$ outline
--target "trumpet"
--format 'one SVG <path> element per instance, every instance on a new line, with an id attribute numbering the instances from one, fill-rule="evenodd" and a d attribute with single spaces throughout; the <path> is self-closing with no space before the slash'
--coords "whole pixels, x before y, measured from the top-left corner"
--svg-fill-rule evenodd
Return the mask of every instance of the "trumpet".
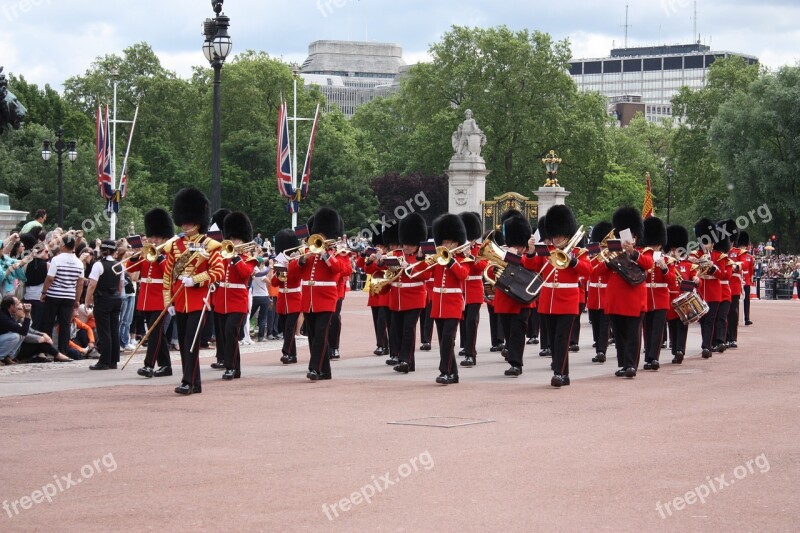
<path id="1" fill-rule="evenodd" d="M 561 270 L 566 269 L 569 265 L 572 259 L 571 252 L 583 238 L 585 233 L 581 225 L 578 230 L 568 242 L 563 249 L 556 249 L 551 252 L 549 260 L 551 265 L 555 268 Z M 582 250 L 581 255 L 586 252 L 586 250 Z"/>
<path id="2" fill-rule="evenodd" d="M 307 248 L 305 252 L 299 256 L 292 258 L 292 260 L 308 255 L 321 254 L 324 252 L 337 241 L 334 239 L 325 239 L 322 234 L 313 234 L 308 238 L 306 243 L 296 247 L 284 250 L 284 254 L 288 256 L 289 253 L 305 248 Z"/>
<path id="3" fill-rule="evenodd" d="M 155 246 L 150 243 L 145 244 L 140 252 L 141 258 L 130 266 L 124 267 L 124 261 L 116 264 L 112 266 L 112 270 L 115 274 L 119 275 L 127 271 L 136 267 L 145 261 L 152 263 L 156 262 L 160 256 L 163 249 L 170 244 L 179 238 L 179 236 L 174 236 L 159 246 Z"/>
<path id="4" fill-rule="evenodd" d="M 253 241 L 236 245 L 230 240 L 227 239 L 221 242 L 221 247 L 220 254 L 223 259 L 229 259 L 243 253 L 252 253 L 260 247 L 255 241 Z"/>

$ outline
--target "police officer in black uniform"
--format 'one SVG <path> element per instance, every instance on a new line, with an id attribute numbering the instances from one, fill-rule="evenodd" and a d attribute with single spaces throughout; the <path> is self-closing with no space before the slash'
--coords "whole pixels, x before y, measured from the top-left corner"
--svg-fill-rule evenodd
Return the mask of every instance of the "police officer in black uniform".
<path id="1" fill-rule="evenodd" d="M 97 348 L 101 355 L 96 364 L 88 367 L 92 370 L 99 370 L 116 369 L 120 358 L 119 318 L 122 302 L 122 278 L 120 274 L 114 272 L 113 267 L 118 263 L 112 258 L 117 246 L 114 240 L 103 240 L 100 247 L 103 258 L 93 265 L 89 278 L 89 285 L 85 301 L 88 308 L 93 305 L 97 332 Z"/>

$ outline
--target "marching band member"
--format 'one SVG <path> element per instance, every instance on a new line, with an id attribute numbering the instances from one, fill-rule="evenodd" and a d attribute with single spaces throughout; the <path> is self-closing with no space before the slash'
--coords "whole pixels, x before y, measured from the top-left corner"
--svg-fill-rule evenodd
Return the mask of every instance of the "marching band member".
<path id="1" fill-rule="evenodd" d="M 641 341 L 642 316 L 644 311 L 646 285 L 631 285 L 616 271 L 608 267 L 606 263 L 600 263 L 597 267 L 601 275 L 607 276 L 607 283 L 605 309 L 613 328 L 619 369 L 615 372 L 615 376 L 632 378 L 636 375 Z M 630 230 L 633 241 L 623 240 L 622 247 L 632 261 L 638 265 L 645 272 L 653 267 L 653 258 L 643 254 L 634 246 L 642 239 L 643 223 L 639 211 L 631 207 L 621 207 L 612 215 L 612 224 L 618 237 L 625 229 Z"/>
<path id="2" fill-rule="evenodd" d="M 524 349 L 526 340 L 527 325 L 531 307 L 512 298 L 503 291 L 495 289 L 494 310 L 495 314 L 499 319 L 504 334 L 506 359 L 510 366 L 503 374 L 510 377 L 517 377 L 522 373 Z M 511 215 L 503 221 L 502 231 L 508 251 L 505 257 L 509 257 L 509 252 L 519 257 L 522 265 L 527 268 L 528 258 L 524 257 L 532 234 L 530 224 L 524 216 Z M 492 269 L 490 276 L 496 278 L 496 269 Z"/>
<path id="3" fill-rule="evenodd" d="M 738 228 L 733 221 L 728 221 L 733 223 L 734 231 L 731 236 L 731 247 L 728 253 L 728 257 L 732 264 L 732 273 L 730 279 L 731 303 L 727 319 L 727 329 L 725 337 L 725 345 L 729 348 L 733 349 L 738 348 L 737 342 L 738 338 L 738 326 L 740 314 L 740 302 L 743 291 L 743 283 L 741 250 L 738 246 L 739 232 Z"/>
<path id="4" fill-rule="evenodd" d="M 502 352 L 505 348 L 502 327 L 500 323 L 499 316 L 495 314 L 494 301 L 495 297 L 494 286 L 484 280 L 484 300 L 487 305 L 487 310 L 489 318 L 490 326 L 491 345 L 490 352 Z M 505 242 L 501 233 L 489 231 L 482 236 L 484 240 L 491 235 L 497 245 L 501 247 L 505 247 Z"/>
<path id="5" fill-rule="evenodd" d="M 146 328 L 154 328 L 148 341 L 143 367 L 137 370 L 138 375 L 145 377 L 172 376 L 172 370 L 168 339 L 165 335 L 163 317 L 157 326 L 155 322 L 164 310 L 163 283 L 165 260 L 163 253 L 159 253 L 155 262 L 131 258 L 126 266 L 132 277 L 138 276 L 139 292 L 135 308 L 144 316 Z M 174 236 L 174 224 L 168 212 L 160 208 L 155 208 L 145 213 L 144 219 L 145 234 L 149 245 L 157 247 L 165 243 Z M 157 362 L 158 368 L 154 370 Z"/>
<path id="6" fill-rule="evenodd" d="M 465 298 L 463 288 L 471 270 L 456 255 L 451 253 L 447 264 L 443 265 L 437 261 L 432 269 L 433 289 L 431 317 L 435 322 L 439 341 L 440 353 L 439 375 L 435 382 L 444 385 L 458 383 L 459 379 L 455 356 L 455 344 L 456 330 L 464 312 Z M 453 214 L 443 214 L 433 222 L 433 234 L 436 245 L 450 250 L 467 242 L 467 232 L 461 217 Z"/>
<path id="7" fill-rule="evenodd" d="M 340 359 L 339 344 L 341 333 L 341 311 L 343 303 L 347 290 L 346 288 L 353 273 L 353 270 L 349 251 L 336 252 L 336 258 L 342 263 L 343 269 L 339 278 L 337 289 L 338 295 L 336 309 L 332 318 L 330 332 L 330 357 L 332 361 Z M 344 223 L 340 216 L 339 221 L 339 234 L 344 235 Z M 342 245 L 348 246 L 346 241 L 342 241 Z"/>
<path id="8" fill-rule="evenodd" d="M 670 225 L 667 229 L 667 249 L 674 260 L 676 275 L 676 280 L 670 290 L 670 299 L 674 300 L 684 292 L 694 291 L 699 285 L 700 281 L 694 271 L 694 265 L 689 259 L 688 254 L 689 232 L 685 227 L 677 225 Z M 685 325 L 671 305 L 667 316 L 668 320 L 673 359 L 671 364 L 682 364 L 686 351 L 686 343 L 688 332 L 688 324 Z"/>
<path id="9" fill-rule="evenodd" d="M 537 305 L 536 310 L 539 322 L 539 330 L 541 342 L 541 349 L 538 356 L 545 357 L 552 357 L 552 352 L 551 339 L 548 333 L 548 329 L 549 321 L 545 319 L 544 312 Z M 537 225 L 537 230 L 539 234 L 540 243 L 546 245 L 550 249 L 552 242 L 546 232 L 545 223 L 545 215 L 539 218 Z"/>
<path id="10" fill-rule="evenodd" d="M 243 252 L 238 254 L 235 250 L 233 256 L 223 258 L 223 275 L 218 287 L 213 293 L 211 300 L 216 314 L 220 317 L 219 322 L 220 328 L 216 330 L 217 346 L 222 345 L 224 358 L 225 371 L 221 379 L 230 380 L 241 377 L 241 364 L 239 342 L 239 336 L 245 323 L 248 312 L 249 296 L 248 286 L 255 267 L 256 259 Z M 252 241 L 252 225 L 246 214 L 239 212 L 232 212 L 223 220 L 223 237 L 234 245 L 234 251 L 236 246 Z"/>
<path id="11" fill-rule="evenodd" d="M 371 309 L 376 340 L 376 348 L 372 353 L 377 356 L 389 355 L 388 330 L 388 315 L 389 295 L 387 290 L 377 294 L 370 290 L 369 292 L 367 304 Z M 369 255 L 363 254 L 357 261 L 357 266 L 370 276 L 373 283 L 384 278 L 385 269 L 378 268 L 376 260 L 387 251 L 383 243 L 383 234 L 376 232 L 371 236 L 371 244 L 375 251 Z"/>
<path id="12" fill-rule="evenodd" d="M 605 363 L 609 337 L 609 319 L 604 309 L 607 283 L 607 273 L 601 274 L 597 266 L 599 261 L 595 257 L 590 260 L 593 268 L 588 281 L 587 308 L 591 324 L 596 355 L 592 358 L 592 362 L 599 363 Z M 610 222 L 600 220 L 592 229 L 590 237 L 591 242 L 599 244 L 613 229 Z"/>
<path id="13" fill-rule="evenodd" d="M 488 262 L 476 258 L 480 246 L 477 241 L 482 236 L 482 223 L 477 213 L 469 212 L 463 212 L 458 215 L 464 224 L 466 235 L 466 240 L 472 243 L 471 249 L 468 254 L 459 254 L 459 260 L 469 268 L 469 273 L 463 284 L 464 306 L 464 313 L 460 326 L 460 330 L 463 334 L 463 343 L 466 357 L 460 366 L 471 367 L 477 363 L 477 352 L 476 347 L 481 305 L 484 299 L 483 274 Z"/>
<path id="14" fill-rule="evenodd" d="M 297 354 L 295 334 L 297 324 L 301 309 L 302 300 L 301 291 L 301 279 L 295 271 L 291 278 L 288 274 L 288 263 L 289 259 L 284 252 L 291 249 L 296 249 L 300 248 L 300 242 L 292 229 L 282 229 L 275 236 L 275 251 L 277 255 L 275 259 L 274 274 L 271 279 L 271 284 L 279 289 L 276 305 L 277 314 L 283 317 L 283 341 L 281 363 L 286 364 L 297 363 Z"/>
<path id="15" fill-rule="evenodd" d="M 721 281 L 727 281 L 728 277 L 727 266 L 727 258 L 722 258 L 723 253 L 713 248 L 715 239 L 719 237 L 716 226 L 710 219 L 702 218 L 694 225 L 695 236 L 698 240 L 700 249 L 693 253 L 690 260 L 698 264 L 700 283 L 698 292 L 701 297 L 709 306 L 709 311 L 700 319 L 702 342 L 701 346 L 703 358 L 710 358 L 712 354 L 713 342 L 715 337 L 714 330 L 723 298 Z M 701 268 L 700 264 L 706 265 Z"/>
<path id="16" fill-rule="evenodd" d="M 424 310 L 421 314 L 420 321 L 421 324 L 420 331 L 421 342 L 420 347 L 420 351 L 430 351 L 432 338 L 433 334 L 434 322 L 431 316 L 433 290 L 433 280 L 430 276 L 425 282 L 426 292 L 426 306 Z M 432 226 L 427 226 L 427 236 L 429 241 L 433 242 Z"/>
<path id="17" fill-rule="evenodd" d="M 731 248 L 731 241 L 729 235 L 736 239 L 737 227 L 734 221 L 729 219 L 720 221 L 717 224 L 721 238 L 714 245 L 714 250 L 719 251 L 723 260 L 722 267 L 726 272 L 726 278 L 720 281 L 720 285 L 722 293 L 722 299 L 717 316 L 717 320 L 714 329 L 714 345 L 711 351 L 722 353 L 727 349 L 726 339 L 728 331 L 728 316 L 731 308 L 732 300 L 731 280 L 733 277 L 735 266 L 727 255 Z"/>
<path id="18" fill-rule="evenodd" d="M 573 249 L 570 253 L 570 260 L 566 268 L 556 268 L 551 261 L 551 256 L 534 256 L 533 261 L 533 269 L 542 273 L 542 278 L 546 280 L 542 287 L 538 300 L 538 309 L 547 322 L 547 329 L 553 357 L 551 385 L 556 388 L 570 385 L 569 370 L 569 345 L 573 329 L 577 324 L 581 288 L 579 282 L 580 277 L 588 278 L 592 269 L 584 250 Z M 563 249 L 578 231 L 578 224 L 572 211 L 567 205 L 554 205 L 545 214 L 545 231 L 552 244 L 549 248 L 551 253 L 558 249 Z"/>
<path id="19" fill-rule="evenodd" d="M 382 292 L 387 295 L 388 301 L 387 322 L 389 345 L 389 357 L 385 362 L 386 364 L 395 367 L 399 362 L 400 340 L 399 332 L 395 329 L 398 298 L 392 296 L 397 289 L 391 286 Z M 390 226 L 384 228 L 383 237 L 384 244 L 387 249 L 385 257 L 396 257 L 402 254 L 402 250 L 399 250 L 399 225 L 395 220 Z M 392 273 L 385 267 L 383 257 L 379 257 L 376 264 L 377 268 L 384 271 L 383 277 L 388 278 Z"/>
<path id="20" fill-rule="evenodd" d="M 744 288 L 743 297 L 744 324 L 748 326 L 752 324 L 750 317 L 750 296 L 752 285 L 752 280 L 755 269 L 755 260 L 750 251 L 750 242 L 749 233 L 744 230 L 740 230 L 737 241 L 737 245 L 740 251 L 739 255 L 739 259 L 742 264 L 741 271 Z"/>
<path id="21" fill-rule="evenodd" d="M 411 278 L 404 272 L 391 283 L 390 298 L 390 308 L 394 310 L 394 321 L 391 326 L 391 330 L 398 338 L 398 363 L 394 368 L 395 372 L 406 373 L 415 371 L 416 328 L 421 314 L 427 304 L 427 293 L 423 277 Z M 420 262 L 417 257 L 420 243 L 427 238 L 427 225 L 423 217 L 417 213 L 412 213 L 399 221 L 399 241 L 402 248 L 400 259 L 400 265 L 402 269 Z"/>
<path id="22" fill-rule="evenodd" d="M 646 248 L 641 252 L 653 260 L 654 266 L 647 271 L 646 290 L 646 303 L 643 327 L 645 358 L 644 370 L 657 370 L 661 367 L 659 360 L 666 323 L 667 311 L 671 309 L 669 287 L 675 283 L 676 278 L 674 266 L 667 263 L 663 256 L 663 248 L 667 243 L 666 227 L 661 219 L 656 217 L 649 217 L 643 221 L 643 244 Z"/>
<path id="23" fill-rule="evenodd" d="M 306 376 L 311 381 L 326 380 L 331 379 L 330 354 L 328 347 L 328 339 L 332 316 L 335 311 L 338 298 L 338 279 L 343 271 L 343 263 L 335 257 L 334 250 L 329 248 L 319 253 L 307 253 L 289 262 L 288 277 L 301 277 L 302 310 L 304 314 L 309 342 L 310 354 L 309 370 Z M 312 235 L 319 234 L 325 239 L 337 239 L 341 236 L 339 215 L 333 208 L 320 207 L 313 216 L 309 230 Z"/>
<path id="24" fill-rule="evenodd" d="M 216 340 L 215 345 L 215 362 L 209 366 L 216 370 L 225 370 L 224 357 L 224 346 L 219 341 L 219 335 L 216 333 L 224 327 L 223 318 L 213 307 L 207 311 L 211 319 L 206 321 L 203 326 L 203 337 L 207 339 L 213 336 Z M 224 220 L 232 211 L 226 208 L 220 208 L 211 215 L 210 224 L 208 231 L 214 234 L 221 235 L 222 233 Z"/>
<path id="25" fill-rule="evenodd" d="M 173 206 L 173 220 L 183 231 L 182 237 L 168 244 L 163 251 L 166 255 L 163 277 L 164 305 L 172 308 L 176 318 L 183 373 L 181 383 L 174 391 L 179 394 L 188 395 L 202 392 L 199 362 L 199 331 L 202 327 L 201 320 L 202 311 L 209 303 L 208 295 L 214 284 L 222 279 L 223 273 L 222 259 L 219 254 L 220 243 L 206 236 L 209 218 L 209 202 L 205 194 L 195 188 L 184 188 L 176 195 Z"/>

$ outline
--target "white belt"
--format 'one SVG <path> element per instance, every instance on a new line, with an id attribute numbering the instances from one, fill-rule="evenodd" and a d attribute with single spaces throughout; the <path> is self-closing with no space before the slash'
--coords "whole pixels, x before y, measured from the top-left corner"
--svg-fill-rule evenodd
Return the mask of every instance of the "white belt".
<path id="1" fill-rule="evenodd" d="M 701 278 L 699 279 L 708 280 L 713 280 L 717 279 L 716 277 L 707 275 L 698 276 Z"/>
<path id="2" fill-rule="evenodd" d="M 163 284 L 163 279 L 155 279 L 145 278 L 147 279 L 141 281 L 141 283 L 148 284 L 159 284 L 159 285 Z"/>
<path id="3" fill-rule="evenodd" d="M 228 289 L 245 289 L 249 288 L 246 285 L 242 284 L 230 283 L 226 282 L 222 282 L 221 284 L 220 282 L 220 287 Z"/>
<path id="4" fill-rule="evenodd" d="M 729 283 L 729 281 L 727 280 L 724 280 L 720 281 L 720 284 L 723 285 L 728 285 Z"/>
<path id="5" fill-rule="evenodd" d="M 552 282 L 547 282 L 542 285 L 545 287 L 553 289 L 554 288 L 579 288 L 579 284 L 577 283 L 561 283 L 557 282 L 551 283 Z"/>
<path id="6" fill-rule="evenodd" d="M 336 287 L 338 283 L 334 281 L 325 281 L 303 280 L 302 283 L 303 286 L 319 286 L 323 287 L 330 286 Z"/>
<path id="7" fill-rule="evenodd" d="M 603 283 L 589 283 L 589 287 L 592 288 L 607 288 L 607 284 Z"/>
<path id="8" fill-rule="evenodd" d="M 301 287 L 297 287 L 295 288 L 280 288 L 279 291 L 282 294 L 296 293 L 301 292 Z"/>
<path id="9" fill-rule="evenodd" d="M 397 282 L 393 282 L 392 284 L 391 282 L 391 287 L 402 288 L 407 288 L 420 287 L 424 285 L 424 282 L 417 282 L 407 283 Z"/>
<path id="10" fill-rule="evenodd" d="M 468 276 L 466 279 L 466 281 L 483 281 L 483 277 L 481 276 Z"/>
<path id="11" fill-rule="evenodd" d="M 448 288 L 434 287 L 432 291 L 436 293 L 447 294 L 461 294 L 463 291 L 459 288 Z"/>
<path id="12" fill-rule="evenodd" d="M 668 286 L 668 284 L 664 283 L 648 283 L 647 286 L 649 288 L 667 288 Z"/>

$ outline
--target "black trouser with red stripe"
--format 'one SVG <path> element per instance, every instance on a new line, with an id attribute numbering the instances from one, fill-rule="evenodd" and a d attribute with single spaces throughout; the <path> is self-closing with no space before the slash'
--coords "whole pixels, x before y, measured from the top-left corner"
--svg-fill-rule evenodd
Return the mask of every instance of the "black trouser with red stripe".
<path id="1" fill-rule="evenodd" d="M 382 348 L 387 349 L 389 348 L 387 335 L 388 325 L 388 307 L 380 307 L 372 306 L 372 312 L 373 322 L 376 338 L 376 346 Z"/>
<path id="2" fill-rule="evenodd" d="M 540 325 L 540 346 L 541 350 L 550 349 L 552 350 L 552 343 L 550 334 L 549 329 L 549 323 L 548 314 L 538 313 L 539 317 Z"/>
<path id="3" fill-rule="evenodd" d="M 527 337 L 530 338 L 538 338 L 539 334 L 540 326 L 540 321 L 538 312 L 537 308 L 533 308 L 531 311 L 528 322 Z"/>
<path id="4" fill-rule="evenodd" d="M 213 319 L 215 342 L 215 352 L 216 362 L 220 364 L 224 364 L 224 348 L 223 344 L 220 340 L 224 333 L 220 333 L 224 328 L 223 315 L 214 311 L 213 308 L 206 312 L 211 314 Z M 200 337 L 198 337 L 198 344 L 200 344 Z"/>
<path id="5" fill-rule="evenodd" d="M 421 331 L 421 342 L 429 344 L 431 343 L 433 333 L 434 321 L 431 317 L 432 301 L 429 300 L 424 310 L 423 317 L 424 317 L 423 324 Z"/>
<path id="6" fill-rule="evenodd" d="M 746 322 L 750 320 L 750 300 L 751 286 L 745 284 L 744 289 L 744 297 L 743 306 L 744 318 Z"/>
<path id="7" fill-rule="evenodd" d="M 708 312 L 700 319 L 701 333 L 701 348 L 710 350 L 713 346 L 714 330 L 720 306 L 720 302 L 706 302 L 709 308 Z"/>
<path id="8" fill-rule="evenodd" d="M 405 362 L 409 364 L 411 370 L 415 370 L 416 329 L 422 309 L 418 308 L 404 311 L 398 311 L 394 313 L 395 323 L 392 329 L 397 331 L 398 341 L 398 349 L 397 356 L 400 362 Z"/>
<path id="9" fill-rule="evenodd" d="M 283 315 L 283 341 L 282 354 L 293 357 L 297 356 L 295 333 L 296 326 L 299 318 L 300 312 Z"/>
<path id="10" fill-rule="evenodd" d="M 632 368 L 636 369 L 638 367 L 641 336 L 642 320 L 642 316 L 609 315 L 609 319 L 613 326 L 615 335 L 615 344 L 617 355 L 618 366 L 623 369 L 628 368 Z"/>
<path id="11" fill-rule="evenodd" d="M 154 368 L 157 362 L 159 367 L 171 367 L 171 361 L 169 351 L 169 344 L 164 329 L 164 321 L 163 317 L 156 325 L 156 321 L 161 313 L 161 311 L 145 311 L 143 313 L 146 326 L 148 330 L 152 327 L 152 331 L 148 339 L 147 350 L 144 362 L 144 366 Z"/>
<path id="12" fill-rule="evenodd" d="M 688 325 L 684 325 L 680 318 L 676 318 L 668 321 L 669 334 L 671 345 L 671 352 L 674 356 L 679 351 L 684 354 L 686 353 L 686 343 L 688 332 Z"/>
<path id="13" fill-rule="evenodd" d="M 501 324 L 500 325 L 499 315 L 495 314 L 493 305 L 487 305 L 487 309 L 490 323 L 490 327 L 491 345 L 494 347 L 499 346 L 504 344 L 504 336 Z"/>
<path id="14" fill-rule="evenodd" d="M 343 303 L 343 298 L 339 298 L 337 301 L 336 309 L 332 317 L 331 322 L 329 340 L 329 349 L 332 351 L 339 348 L 339 343 L 342 325 L 341 320 L 341 311 Z"/>
<path id="15" fill-rule="evenodd" d="M 573 334 L 573 330 L 576 326 L 578 321 L 578 315 L 562 314 L 550 314 L 545 316 L 548 323 L 548 331 L 552 348 L 552 368 L 555 374 L 562 375 L 569 375 L 569 346 Z"/>
<path id="16" fill-rule="evenodd" d="M 399 357 L 401 337 L 400 336 L 400 331 L 397 314 L 397 311 L 393 311 L 387 308 L 387 322 L 388 334 L 389 350 L 390 356 L 395 358 Z"/>
<path id="17" fill-rule="evenodd" d="M 736 342 L 738 338 L 739 308 L 740 296 L 732 296 L 732 300 L 727 321 L 727 329 L 726 342 Z"/>
<path id="18" fill-rule="evenodd" d="M 239 342 L 239 336 L 246 317 L 246 313 L 229 313 L 225 314 L 218 314 L 221 328 L 216 330 L 217 344 L 222 344 L 223 348 L 224 365 L 227 370 L 234 370 L 240 373 L 241 369 Z"/>
<path id="19" fill-rule="evenodd" d="M 441 374 L 452 375 L 458 376 L 458 367 L 456 363 L 454 347 L 455 343 L 456 330 L 459 324 L 459 319 L 454 318 L 448 319 L 437 318 L 435 321 L 439 340 L 440 354 L 440 361 L 439 370 Z"/>
<path id="20" fill-rule="evenodd" d="M 596 353 L 601 353 L 605 355 L 607 351 L 609 338 L 609 317 L 605 314 L 603 309 L 598 309 L 596 310 L 588 310 L 589 317 L 592 327 L 593 337 Z"/>
<path id="21" fill-rule="evenodd" d="M 523 358 L 526 339 L 528 320 L 531 310 L 530 308 L 523 308 L 518 314 L 498 314 L 505 336 L 505 345 L 508 352 L 507 361 L 512 366 L 522 368 L 523 364 Z"/>
<path id="22" fill-rule="evenodd" d="M 723 301 L 719 303 L 719 308 L 714 329 L 713 340 L 714 347 L 724 343 L 728 329 L 728 315 L 731 305 L 731 301 Z"/>
<path id="23" fill-rule="evenodd" d="M 333 312 L 311 312 L 304 314 L 309 343 L 310 353 L 309 371 L 314 371 L 323 375 L 331 375 L 330 354 L 328 347 L 328 338 Z"/>
<path id="24" fill-rule="evenodd" d="M 180 349 L 183 375 L 182 378 L 182 383 L 188 384 L 193 387 L 199 387 L 201 383 L 199 364 L 200 335 L 198 335 L 195 343 L 194 350 L 190 351 L 200 324 L 201 310 L 188 313 L 176 313 L 175 317 L 178 329 L 178 338 Z"/>
<path id="25" fill-rule="evenodd" d="M 464 317 L 460 325 L 460 330 L 462 333 L 462 346 L 465 350 L 467 356 L 477 359 L 476 358 L 477 353 L 476 346 L 481 304 L 479 303 L 465 304 Z"/>
<path id="26" fill-rule="evenodd" d="M 577 318 L 576 322 L 572 330 L 570 341 L 570 345 L 575 345 L 579 344 L 580 334 L 580 318 L 585 309 L 586 305 L 585 303 L 579 303 L 579 313 L 576 318 Z"/>
<path id="27" fill-rule="evenodd" d="M 643 324 L 644 338 L 645 362 L 658 361 L 659 360 L 665 328 L 667 309 L 646 312 L 644 316 L 644 326 Z"/>

